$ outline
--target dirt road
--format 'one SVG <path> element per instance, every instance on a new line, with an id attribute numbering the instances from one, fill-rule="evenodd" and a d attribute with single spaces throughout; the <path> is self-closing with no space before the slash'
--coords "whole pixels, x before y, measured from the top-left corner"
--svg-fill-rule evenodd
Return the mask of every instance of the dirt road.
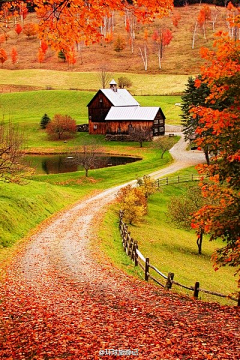
<path id="1" fill-rule="evenodd" d="M 239 359 L 240 350 L 239 321 L 239 312 L 236 308 L 222 307 L 217 304 L 207 304 L 200 301 L 196 302 L 187 297 L 182 297 L 135 279 L 116 269 L 103 259 L 100 263 L 94 253 L 98 252 L 97 247 L 89 250 L 89 242 L 93 237 L 92 229 L 97 218 L 106 204 L 113 200 L 119 187 L 115 187 L 85 201 L 64 212 L 35 234 L 24 250 L 17 257 L 13 265 L 8 271 L 5 284 L 1 286 L 1 316 L 0 359 L 114 359 L 121 356 L 126 359 L 224 359 Z M 203 155 L 199 152 L 186 156 L 185 143 L 181 140 L 171 151 L 176 161 L 167 168 L 158 171 L 151 175 L 155 177 L 163 176 L 204 160 Z"/>

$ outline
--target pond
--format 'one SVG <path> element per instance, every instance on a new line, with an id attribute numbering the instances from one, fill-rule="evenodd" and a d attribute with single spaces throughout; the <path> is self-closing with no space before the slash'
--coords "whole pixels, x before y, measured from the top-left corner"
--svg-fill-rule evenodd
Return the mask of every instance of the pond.
<path id="1" fill-rule="evenodd" d="M 72 172 L 79 171 L 84 169 L 82 165 L 80 165 L 80 159 L 81 155 L 79 153 L 77 156 L 74 154 L 57 154 L 53 155 L 25 155 L 23 159 L 23 163 L 35 169 L 36 174 L 54 174 Z M 106 154 L 97 155 L 97 161 L 94 161 L 94 166 L 90 167 L 93 169 L 121 165 L 141 160 L 141 158 L 122 156 L 113 156 Z"/>

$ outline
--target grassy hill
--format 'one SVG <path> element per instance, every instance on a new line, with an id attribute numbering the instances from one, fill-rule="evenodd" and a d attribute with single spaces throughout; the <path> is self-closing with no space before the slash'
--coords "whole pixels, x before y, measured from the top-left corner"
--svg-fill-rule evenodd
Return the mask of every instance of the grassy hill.
<path id="1" fill-rule="evenodd" d="M 214 36 L 213 26 L 210 20 L 206 25 L 206 39 L 204 39 L 202 30 L 198 28 L 196 37 L 195 48 L 192 50 L 192 35 L 194 27 L 200 8 L 203 4 L 197 4 L 175 9 L 173 13 L 179 12 L 181 16 L 178 27 L 174 27 L 172 21 L 172 17 L 156 20 L 151 24 L 143 26 L 137 23 L 136 30 L 136 37 L 134 43 L 134 50 L 132 54 L 129 44 L 128 34 L 125 30 L 124 17 L 120 17 L 117 13 L 114 16 L 115 23 L 112 41 L 107 43 L 103 41 L 99 44 L 88 46 L 81 44 L 81 49 L 77 53 L 77 62 L 73 67 L 69 68 L 68 64 L 58 59 L 56 53 L 49 49 L 47 52 L 45 61 L 40 65 L 37 60 L 37 54 L 39 46 L 39 41 L 36 37 L 28 39 L 22 32 L 19 37 L 13 29 L 8 32 L 8 40 L 0 46 L 6 50 L 9 59 L 2 65 L 6 69 L 35 69 L 39 68 L 43 70 L 47 69 L 52 70 L 78 72 L 97 72 L 104 64 L 110 72 L 117 73 L 136 73 L 159 74 L 197 74 L 202 63 L 199 53 L 200 47 L 204 46 L 211 47 Z M 165 47 L 162 62 L 162 69 L 159 69 L 156 48 L 152 39 L 153 30 L 168 28 L 172 31 L 173 38 L 169 46 Z M 210 5 L 212 12 L 217 12 L 217 20 L 215 26 L 215 31 L 222 30 L 227 31 L 226 16 L 226 8 L 217 7 Z M 145 72 L 141 58 L 139 48 L 143 46 L 143 36 L 144 28 L 147 28 L 149 34 L 147 43 L 148 51 L 148 68 Z M 126 46 L 123 51 L 119 52 L 114 51 L 116 38 L 120 35 L 125 39 Z M 11 51 L 14 46 L 18 53 L 18 63 L 14 66 L 11 61 Z M 29 14 L 24 22 L 36 22 L 36 18 L 34 14 Z M 31 86 L 38 86 L 38 82 L 33 82 Z M 61 74 L 59 74 L 58 81 L 62 82 Z"/>

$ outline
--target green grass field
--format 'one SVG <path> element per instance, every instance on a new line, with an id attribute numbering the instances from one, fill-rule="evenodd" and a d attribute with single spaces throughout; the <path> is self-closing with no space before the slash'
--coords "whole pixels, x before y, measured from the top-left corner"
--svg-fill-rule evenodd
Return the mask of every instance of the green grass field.
<path id="1" fill-rule="evenodd" d="M 134 240 L 138 241 L 139 249 L 144 256 L 150 258 L 150 263 L 155 266 L 166 275 L 170 272 L 175 273 L 174 280 L 186 286 L 194 286 L 195 282 L 199 280 L 201 288 L 225 294 L 229 294 L 237 291 L 237 283 L 234 277 L 234 269 L 226 267 L 214 272 L 211 256 L 216 247 L 221 247 L 221 241 L 215 242 L 210 242 L 207 236 L 204 237 L 203 244 L 203 254 L 199 256 L 196 243 L 196 234 L 192 231 L 188 231 L 181 229 L 177 229 L 169 220 L 167 213 L 167 205 L 173 195 L 182 194 L 186 189 L 186 184 L 163 186 L 162 192 L 158 192 L 149 199 L 148 208 L 148 215 L 144 217 L 143 221 L 136 225 L 129 226 L 129 230 Z M 143 278 L 143 274 L 139 268 L 134 269 L 134 265 L 130 263 L 122 248 L 118 227 L 118 208 L 115 204 L 105 215 L 99 234 L 104 252 L 106 252 L 110 259 L 119 267 Z M 200 293 L 200 298 L 203 300 L 219 302 L 234 305 L 234 301 L 223 299 L 217 297 Z M 174 285 L 174 291 L 187 293 L 187 291 Z M 157 274 L 152 271 L 152 275 L 158 278 Z M 160 277 L 161 281 L 165 284 L 165 280 Z M 189 295 L 193 295 L 189 290 Z"/>
<path id="2" fill-rule="evenodd" d="M 36 87 L 43 90 L 50 88 L 56 90 L 70 90 L 97 91 L 102 85 L 99 79 L 99 73 L 95 72 L 72 72 L 36 69 L 16 70 L 11 70 L 1 69 L 0 76 L 0 90 L 2 85 L 13 85 L 21 87 Z M 187 75 L 175 75 L 159 74 L 155 75 L 127 73 L 115 73 L 111 75 L 117 80 L 120 76 L 126 76 L 131 80 L 133 84 L 129 90 L 134 95 L 175 95 L 183 92 L 189 76 Z"/>
<path id="3" fill-rule="evenodd" d="M 0 94 L 0 117 L 6 121 L 10 119 L 14 124 L 18 124 L 23 129 L 26 134 L 27 142 L 28 147 L 33 148 L 56 148 L 59 152 L 61 147 L 66 148 L 70 146 L 77 146 L 83 135 L 77 134 L 76 139 L 70 140 L 66 144 L 62 141 L 49 141 L 45 131 L 41 130 L 39 125 L 42 117 L 45 113 L 51 118 L 56 114 L 65 114 L 69 115 L 76 120 L 77 124 L 88 123 L 88 116 L 87 105 L 93 96 L 95 92 L 79 91 L 65 91 L 61 90 L 57 91 L 44 90 L 42 91 L 21 92 Z M 181 111 L 180 107 L 174 104 L 181 101 L 180 96 L 138 96 L 136 98 L 142 106 L 160 106 L 164 112 L 168 124 L 180 124 L 180 117 Z"/>

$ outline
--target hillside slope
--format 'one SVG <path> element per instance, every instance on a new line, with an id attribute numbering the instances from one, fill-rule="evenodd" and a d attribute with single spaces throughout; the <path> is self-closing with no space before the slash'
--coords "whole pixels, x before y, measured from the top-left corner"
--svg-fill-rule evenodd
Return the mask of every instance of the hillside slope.
<path id="1" fill-rule="evenodd" d="M 134 41 L 134 49 L 133 54 L 130 49 L 128 34 L 125 29 L 124 18 L 115 13 L 114 18 L 115 23 L 112 41 L 88 46 L 81 44 L 80 49 L 76 54 L 77 60 L 76 64 L 69 68 L 68 64 L 58 59 L 57 54 L 48 48 L 45 60 L 42 64 L 38 63 L 37 55 L 39 46 L 39 41 L 36 37 L 27 39 L 23 32 L 17 35 L 13 28 L 8 33 L 8 38 L 7 42 L 3 42 L 1 46 L 7 53 L 8 57 L 7 61 L 3 64 L 3 68 L 8 69 L 30 69 L 39 68 L 43 69 L 81 71 L 87 72 L 92 71 L 98 71 L 102 66 L 106 66 L 109 71 L 116 72 L 130 72 L 156 74 L 162 73 L 175 74 L 197 74 L 202 63 L 199 53 L 200 46 L 207 46 L 211 48 L 214 34 L 212 21 L 207 21 L 206 26 L 206 40 L 204 38 L 202 29 L 198 27 L 194 50 L 192 47 L 192 39 L 193 31 L 198 15 L 199 11 L 203 5 L 198 4 L 175 9 L 173 13 L 179 13 L 181 17 L 178 26 L 174 28 L 171 17 L 160 20 L 156 20 L 153 24 L 144 27 L 138 23 L 136 27 L 136 37 Z M 156 45 L 152 39 L 152 35 L 155 30 L 165 29 L 168 28 L 172 31 L 173 38 L 169 46 L 165 46 L 162 62 L 162 69 L 159 69 Z M 217 20 L 215 26 L 216 31 L 221 29 L 227 31 L 226 17 L 227 13 L 226 8 L 217 7 L 210 5 L 212 16 L 217 14 Z M 148 68 L 146 72 L 144 66 L 140 54 L 140 49 L 144 46 L 143 34 L 146 27 L 148 31 L 147 47 L 148 59 Z M 124 38 L 126 46 L 123 51 L 117 52 L 114 50 L 116 40 L 120 36 Z M 18 55 L 18 63 L 13 66 L 11 58 L 12 47 L 16 48 Z M 29 14 L 24 22 L 36 22 L 35 14 Z"/>

